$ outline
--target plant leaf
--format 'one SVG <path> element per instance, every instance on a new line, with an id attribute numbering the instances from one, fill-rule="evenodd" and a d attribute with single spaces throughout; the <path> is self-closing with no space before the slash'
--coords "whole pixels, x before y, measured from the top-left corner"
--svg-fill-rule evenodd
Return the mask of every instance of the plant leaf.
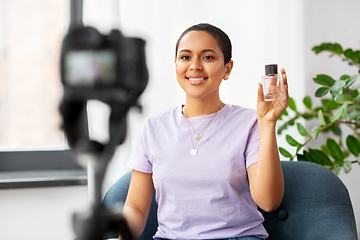
<path id="1" fill-rule="evenodd" d="M 290 158 L 292 158 L 291 152 L 290 154 L 288 151 L 281 147 L 279 147 L 279 151 L 281 154 L 282 155 L 285 157 Z"/>
<path id="2" fill-rule="evenodd" d="M 359 75 L 354 75 L 352 76 L 351 76 L 349 80 L 347 82 L 345 86 L 345 88 L 347 88 L 351 86 L 351 85 L 355 83 Z"/>
<path id="3" fill-rule="evenodd" d="M 300 161 L 307 161 L 304 155 L 302 154 L 297 154 L 297 160 Z"/>
<path id="4" fill-rule="evenodd" d="M 346 81 L 350 80 L 350 76 L 346 74 L 345 74 L 341 76 L 340 79 L 341 80 L 345 80 Z"/>
<path id="5" fill-rule="evenodd" d="M 305 113 L 302 115 L 302 119 L 303 118 L 307 120 L 315 117 L 318 116 L 311 113 Z"/>
<path id="6" fill-rule="evenodd" d="M 331 170 L 337 175 L 339 175 L 341 168 L 342 167 L 338 164 L 335 164 L 333 169 Z"/>
<path id="7" fill-rule="evenodd" d="M 360 94 L 354 99 L 355 101 L 356 102 L 360 102 Z"/>
<path id="8" fill-rule="evenodd" d="M 320 88 L 316 90 L 315 95 L 317 97 L 322 97 L 326 95 L 329 91 L 330 89 L 327 87 L 320 87 Z"/>
<path id="9" fill-rule="evenodd" d="M 316 158 L 315 160 L 310 153 L 306 151 L 303 151 L 303 154 L 305 158 L 305 161 L 311 162 L 318 163 Z"/>
<path id="10" fill-rule="evenodd" d="M 324 117 L 323 114 L 322 110 L 319 110 L 318 114 L 318 118 L 321 126 L 322 126 L 326 125 L 326 122 Z"/>
<path id="11" fill-rule="evenodd" d="M 320 131 L 321 130 L 317 127 L 314 127 L 312 130 L 312 131 L 311 135 L 313 139 L 316 139 Z"/>
<path id="12" fill-rule="evenodd" d="M 346 104 L 343 104 L 341 108 L 343 109 L 343 113 L 341 117 L 345 119 L 349 118 L 348 117 L 348 103 L 344 103 Z"/>
<path id="13" fill-rule="evenodd" d="M 289 97 L 289 108 L 294 111 L 297 112 L 296 106 L 295 102 L 293 98 Z"/>
<path id="14" fill-rule="evenodd" d="M 337 43 L 334 44 L 334 49 L 336 53 L 340 55 L 341 54 L 343 53 L 343 49 L 342 49 L 341 45 L 340 45 Z"/>
<path id="15" fill-rule="evenodd" d="M 299 151 L 303 146 L 304 145 L 299 144 L 296 149 L 296 153 L 300 152 Z"/>
<path id="16" fill-rule="evenodd" d="M 339 108 L 332 117 L 331 119 L 331 123 L 335 122 L 340 119 L 341 115 L 342 115 L 344 110 L 343 108 Z"/>
<path id="17" fill-rule="evenodd" d="M 353 54 L 353 50 L 351 49 L 346 49 L 344 52 L 344 56 L 349 59 L 351 59 Z"/>
<path id="18" fill-rule="evenodd" d="M 336 142 L 336 141 L 330 138 L 328 138 L 326 143 L 327 147 L 329 150 L 330 154 L 335 160 L 335 162 L 340 164 L 343 163 L 344 158 L 340 147 Z"/>
<path id="19" fill-rule="evenodd" d="M 308 96 L 306 96 L 303 100 L 304 105 L 309 109 L 313 108 L 312 107 L 312 102 L 310 97 Z"/>
<path id="20" fill-rule="evenodd" d="M 313 52 L 314 50 L 315 54 L 317 54 L 321 52 L 326 50 L 324 49 L 320 46 L 314 46 L 312 49 Z"/>
<path id="21" fill-rule="evenodd" d="M 349 135 L 346 139 L 346 144 L 349 150 L 353 155 L 358 156 L 359 156 L 360 152 L 360 143 L 358 139 L 354 136 L 353 135 Z"/>
<path id="22" fill-rule="evenodd" d="M 297 127 L 298 131 L 301 135 L 305 137 L 309 137 L 309 135 L 306 130 L 301 123 L 297 123 Z"/>
<path id="23" fill-rule="evenodd" d="M 350 172 L 352 168 L 352 163 L 350 161 L 346 160 L 347 161 L 344 161 L 343 167 L 346 174 Z"/>
<path id="24" fill-rule="evenodd" d="M 348 113 L 348 119 L 351 120 L 355 120 L 359 118 L 360 116 L 360 111 L 354 111 L 350 113 Z"/>
<path id="25" fill-rule="evenodd" d="M 309 149 L 309 153 L 311 154 L 312 158 L 317 160 L 318 163 L 324 166 L 332 166 L 332 162 L 328 156 L 323 152 L 321 150 L 315 149 Z"/>
<path id="26" fill-rule="evenodd" d="M 341 130 L 339 126 L 337 125 L 333 125 L 333 126 L 329 128 L 335 135 L 340 136 L 341 134 Z"/>
<path id="27" fill-rule="evenodd" d="M 335 82 L 335 80 L 329 76 L 324 74 L 320 74 L 319 76 L 318 74 L 316 78 L 313 78 L 314 82 L 318 83 L 318 84 L 331 87 Z"/>
<path id="28" fill-rule="evenodd" d="M 344 102 L 353 103 L 355 101 L 354 97 L 353 97 L 348 93 L 346 92 L 340 95 L 335 96 L 334 100 L 336 101 L 334 102 L 341 103 L 346 103 Z"/>
<path id="29" fill-rule="evenodd" d="M 353 51 L 352 58 L 351 56 L 352 61 L 356 63 L 359 59 L 360 57 L 360 51 L 355 51 L 354 53 Z"/>
<path id="30" fill-rule="evenodd" d="M 299 145 L 300 145 L 296 140 L 289 135 L 287 133 L 286 137 L 285 137 L 287 142 L 292 146 L 297 147 Z"/>
<path id="31" fill-rule="evenodd" d="M 348 93 L 352 94 L 352 95 L 354 98 L 359 96 L 360 94 L 359 95 L 359 90 L 357 89 L 347 89 L 351 92 Z"/>
<path id="32" fill-rule="evenodd" d="M 335 81 L 335 82 L 331 88 L 331 94 L 335 96 L 340 95 L 343 93 L 343 88 L 346 84 L 346 81 L 342 80 L 337 80 L 339 81 Z"/>
<path id="33" fill-rule="evenodd" d="M 325 45 L 327 50 L 333 52 L 335 51 L 334 45 L 331 43 L 326 43 L 323 45 Z"/>
<path id="34" fill-rule="evenodd" d="M 322 145 L 321 148 L 322 152 L 327 155 L 330 155 L 329 151 L 326 145 Z"/>
<path id="35" fill-rule="evenodd" d="M 335 102 L 335 101 L 327 99 L 322 99 L 322 102 L 325 107 L 326 107 L 326 111 L 324 112 L 330 112 L 332 110 L 337 109 L 340 105 L 340 104 Z"/>

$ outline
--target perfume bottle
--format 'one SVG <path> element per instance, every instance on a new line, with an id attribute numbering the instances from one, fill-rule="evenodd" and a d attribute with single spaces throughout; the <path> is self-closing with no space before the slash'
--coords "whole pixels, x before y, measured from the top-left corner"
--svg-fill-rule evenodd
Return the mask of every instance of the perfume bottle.
<path id="1" fill-rule="evenodd" d="M 263 91 L 264 95 L 265 101 L 271 101 L 283 99 L 285 98 L 285 96 L 283 92 L 283 82 L 281 74 L 278 74 L 278 68 L 277 64 L 267 64 L 269 65 L 265 65 L 265 74 L 262 78 Z"/>

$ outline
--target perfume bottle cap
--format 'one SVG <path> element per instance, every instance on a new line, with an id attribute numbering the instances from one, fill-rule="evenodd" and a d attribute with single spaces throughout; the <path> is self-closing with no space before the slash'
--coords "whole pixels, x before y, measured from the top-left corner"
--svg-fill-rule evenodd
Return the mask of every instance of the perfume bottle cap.
<path id="1" fill-rule="evenodd" d="M 265 75 L 269 75 L 278 74 L 278 68 L 277 64 L 267 64 L 269 65 L 265 65 Z"/>

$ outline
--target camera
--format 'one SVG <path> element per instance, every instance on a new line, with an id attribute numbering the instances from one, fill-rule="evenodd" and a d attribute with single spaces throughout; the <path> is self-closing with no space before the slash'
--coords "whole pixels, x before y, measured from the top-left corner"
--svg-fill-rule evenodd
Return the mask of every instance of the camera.
<path id="1" fill-rule="evenodd" d="M 101 34 L 97 29 L 89 26 L 82 26 L 70 29 L 62 44 L 61 55 L 61 79 L 66 91 L 72 92 L 75 97 L 80 100 L 96 99 L 106 103 L 111 102 L 124 102 L 136 100 L 144 90 L 148 81 L 148 73 L 145 60 L 145 42 L 143 39 L 126 37 L 118 30 L 114 29 L 109 34 L 105 35 Z"/>
<path id="2" fill-rule="evenodd" d="M 97 144 L 94 145 L 89 139 L 87 128 L 86 109 L 88 100 L 98 100 L 110 106 L 111 110 L 109 127 L 110 139 L 109 145 L 113 148 L 115 144 L 120 144 L 124 141 L 126 134 L 125 116 L 130 107 L 135 106 L 140 107 L 137 101 L 139 97 L 144 90 L 148 82 L 148 71 L 146 66 L 145 47 L 145 41 L 139 38 L 125 37 L 119 30 L 114 29 L 107 35 L 102 34 L 92 26 L 75 25 L 70 27 L 68 33 L 64 39 L 62 44 L 60 65 L 61 71 L 61 80 L 64 86 L 64 95 L 60 107 L 60 111 L 63 117 L 63 126 L 70 147 L 77 148 L 82 144 L 86 148 L 99 149 L 95 151 L 102 151 L 104 146 Z"/>

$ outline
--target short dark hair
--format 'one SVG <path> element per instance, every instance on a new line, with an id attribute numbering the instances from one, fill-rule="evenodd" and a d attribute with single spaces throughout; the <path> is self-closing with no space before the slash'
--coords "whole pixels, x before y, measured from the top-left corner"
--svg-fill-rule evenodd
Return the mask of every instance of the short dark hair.
<path id="1" fill-rule="evenodd" d="M 179 45 L 181 40 L 185 35 L 191 31 L 204 31 L 208 33 L 213 37 L 214 37 L 218 44 L 223 54 L 224 58 L 224 64 L 228 63 L 231 60 L 232 56 L 232 47 L 231 42 L 227 34 L 224 32 L 219 28 L 207 23 L 201 23 L 192 26 L 185 30 L 180 36 L 176 44 L 176 47 L 175 58 L 177 58 L 177 53 Z"/>

